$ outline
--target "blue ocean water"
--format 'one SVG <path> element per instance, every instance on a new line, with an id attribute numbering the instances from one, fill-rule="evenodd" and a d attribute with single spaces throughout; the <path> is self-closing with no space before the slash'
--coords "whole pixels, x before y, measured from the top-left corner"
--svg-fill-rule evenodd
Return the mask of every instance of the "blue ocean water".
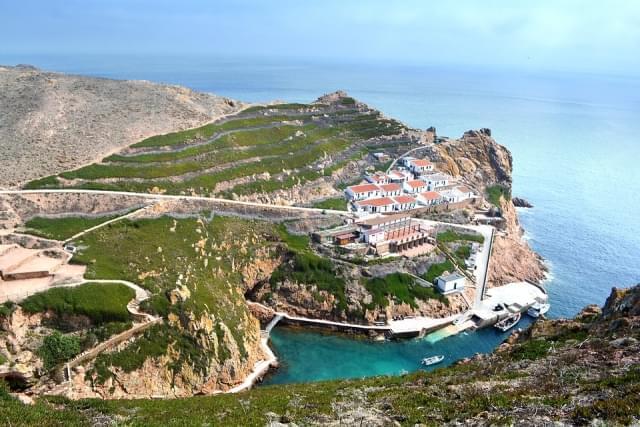
<path id="1" fill-rule="evenodd" d="M 588 303 L 602 304 L 613 286 L 627 286 L 640 282 L 640 123 L 640 77 L 498 69 L 476 69 L 439 66 L 407 67 L 376 64 L 338 64 L 251 58 L 92 56 L 0 56 L 0 64 L 31 63 L 44 69 L 114 78 L 141 79 L 178 84 L 247 101 L 282 100 L 308 102 L 327 92 L 343 89 L 355 97 L 414 127 L 436 126 L 439 135 L 458 136 L 467 129 L 489 127 L 497 141 L 510 149 L 514 158 L 514 195 L 527 198 L 536 207 L 521 212 L 520 218 L 531 246 L 549 263 L 551 275 L 547 285 L 552 305 L 551 316 L 572 316 Z M 394 343 L 372 343 L 335 336 L 276 328 L 271 339 L 284 367 L 267 381 L 286 382 L 397 373 L 418 368 L 417 361 L 429 353 L 447 354 L 447 361 L 493 349 L 503 338 L 490 330 L 446 339 L 434 345 L 419 340 Z"/>

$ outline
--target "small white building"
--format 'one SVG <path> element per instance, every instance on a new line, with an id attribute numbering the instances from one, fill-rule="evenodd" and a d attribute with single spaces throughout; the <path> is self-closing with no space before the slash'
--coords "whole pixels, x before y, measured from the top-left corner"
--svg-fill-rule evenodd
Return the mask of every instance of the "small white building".
<path id="1" fill-rule="evenodd" d="M 393 198 L 396 203 L 394 208 L 398 211 L 404 211 L 413 209 L 416 207 L 417 201 L 415 197 L 407 195 L 401 195 Z"/>
<path id="2" fill-rule="evenodd" d="M 369 183 L 361 184 L 348 187 L 345 191 L 346 199 L 353 201 L 362 200 L 373 197 L 379 197 L 381 192 L 379 187 L 377 185 Z"/>
<path id="3" fill-rule="evenodd" d="M 417 160 L 415 157 L 409 156 L 405 156 L 407 157 L 402 157 L 399 162 L 402 165 L 407 168 L 409 168 L 410 161 Z"/>
<path id="4" fill-rule="evenodd" d="M 390 183 L 388 184 L 384 184 L 379 186 L 381 191 L 381 196 L 386 197 L 400 196 L 402 193 L 402 187 L 400 184 L 394 183 Z"/>
<path id="5" fill-rule="evenodd" d="M 434 191 L 440 188 L 448 186 L 452 180 L 452 177 L 446 174 L 440 173 L 431 173 L 420 176 L 420 178 L 426 185 L 426 190 L 430 191 Z"/>
<path id="6" fill-rule="evenodd" d="M 401 184 L 410 180 L 414 178 L 413 177 L 411 173 L 407 171 L 403 170 L 391 170 L 388 175 L 391 183 L 399 183 Z"/>
<path id="7" fill-rule="evenodd" d="M 446 203 L 458 203 L 473 197 L 474 195 L 472 191 L 466 187 L 462 186 L 454 187 L 449 189 L 443 190 L 439 192 L 443 198 Z"/>
<path id="8" fill-rule="evenodd" d="M 369 175 L 365 175 L 365 180 L 369 182 L 370 183 L 378 185 L 387 184 L 391 181 L 388 175 L 382 172 L 376 172 L 376 173 Z"/>
<path id="9" fill-rule="evenodd" d="M 434 165 L 429 161 L 425 159 L 414 159 L 409 161 L 407 165 L 408 169 L 416 175 L 420 175 L 426 172 L 434 171 Z"/>
<path id="10" fill-rule="evenodd" d="M 426 191 L 428 192 L 418 193 L 417 198 L 418 203 L 424 206 L 430 206 L 437 205 L 443 203 L 444 199 L 440 193 L 432 191 Z"/>
<path id="11" fill-rule="evenodd" d="M 444 294 L 452 293 L 457 292 L 461 292 L 465 289 L 466 277 L 456 272 L 452 274 L 439 276 L 436 280 L 436 283 L 440 291 Z"/>
<path id="12" fill-rule="evenodd" d="M 411 180 L 403 183 L 403 188 L 405 192 L 414 194 L 419 193 L 421 193 L 427 191 L 427 185 L 424 181 L 420 180 Z"/>
<path id="13" fill-rule="evenodd" d="M 396 210 L 396 202 L 392 198 L 386 197 L 381 197 L 377 198 L 372 198 L 353 202 L 357 212 L 378 213 L 383 213 L 392 212 Z"/>

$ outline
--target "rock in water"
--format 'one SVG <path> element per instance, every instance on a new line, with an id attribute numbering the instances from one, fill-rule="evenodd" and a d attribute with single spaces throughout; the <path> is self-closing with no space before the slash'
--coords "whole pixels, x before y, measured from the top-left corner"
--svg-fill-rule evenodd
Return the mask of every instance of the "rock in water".
<path id="1" fill-rule="evenodd" d="M 516 197 L 512 199 L 514 206 L 518 207 L 527 208 L 533 208 L 533 205 L 523 198 Z"/>

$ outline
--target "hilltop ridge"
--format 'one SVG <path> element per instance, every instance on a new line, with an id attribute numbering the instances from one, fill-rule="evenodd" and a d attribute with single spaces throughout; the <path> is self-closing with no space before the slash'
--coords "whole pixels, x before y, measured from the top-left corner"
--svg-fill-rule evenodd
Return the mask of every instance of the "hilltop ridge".
<path id="1" fill-rule="evenodd" d="M 201 125 L 221 116 L 238 110 L 242 104 L 224 97 L 193 91 L 183 87 L 153 83 L 148 81 L 118 80 L 73 75 L 44 71 L 28 65 L 0 66 L 0 188 L 14 187 L 29 180 L 75 168 L 91 162 L 147 136 Z"/>

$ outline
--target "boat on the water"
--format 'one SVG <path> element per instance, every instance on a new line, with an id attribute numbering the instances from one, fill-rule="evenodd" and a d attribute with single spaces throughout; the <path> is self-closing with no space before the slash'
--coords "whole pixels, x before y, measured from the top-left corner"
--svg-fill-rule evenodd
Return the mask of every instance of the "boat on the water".
<path id="1" fill-rule="evenodd" d="M 427 366 L 428 366 L 442 362 L 444 360 L 444 356 L 442 355 L 436 355 L 438 356 L 433 356 L 425 358 L 422 359 L 421 364 Z"/>
<path id="2" fill-rule="evenodd" d="M 550 308 L 550 304 L 546 303 L 542 303 L 536 302 L 527 310 L 527 314 L 533 318 L 537 318 L 544 314 L 548 312 Z"/>
<path id="3" fill-rule="evenodd" d="M 503 332 L 505 332 L 512 328 L 520 321 L 521 317 L 521 313 L 519 312 L 514 314 L 513 314 L 495 324 L 494 326 L 498 329 Z"/>

